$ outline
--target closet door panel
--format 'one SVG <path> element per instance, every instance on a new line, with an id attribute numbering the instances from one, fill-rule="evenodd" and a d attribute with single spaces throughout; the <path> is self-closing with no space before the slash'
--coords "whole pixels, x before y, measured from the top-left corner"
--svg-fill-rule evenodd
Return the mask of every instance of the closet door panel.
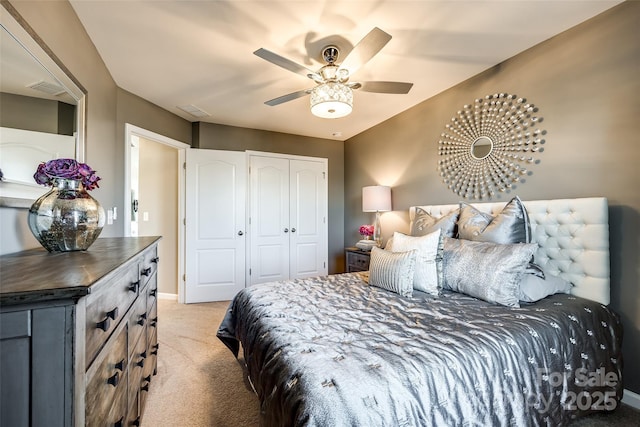
<path id="1" fill-rule="evenodd" d="M 250 165 L 250 228 L 251 254 L 250 285 L 254 284 L 287 279 L 289 275 L 289 237 L 290 233 L 289 216 L 289 163 L 287 159 L 273 157 L 251 156 Z"/>
<path id="2" fill-rule="evenodd" d="M 290 278 L 294 279 L 327 274 L 326 256 L 327 258 L 327 226 L 326 222 L 327 208 L 327 185 L 325 164 L 321 162 L 301 160 L 290 160 L 290 188 L 289 192 L 290 220 L 292 232 L 290 239 L 291 248 L 290 255 Z"/>

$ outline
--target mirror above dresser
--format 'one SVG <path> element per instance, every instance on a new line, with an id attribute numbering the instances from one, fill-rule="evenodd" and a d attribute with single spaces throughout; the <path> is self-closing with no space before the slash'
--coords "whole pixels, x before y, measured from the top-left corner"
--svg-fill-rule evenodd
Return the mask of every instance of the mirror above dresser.
<path id="1" fill-rule="evenodd" d="M 34 200 L 46 192 L 46 188 L 35 183 L 33 175 L 39 163 L 54 158 L 74 158 L 79 161 L 84 161 L 85 149 L 85 125 L 86 91 L 56 56 L 8 2 L 2 2 L 0 9 L 0 75 L 0 110 L 0 168 L 2 175 L 0 186 L 0 206 L 23 208 L 29 208 Z"/>

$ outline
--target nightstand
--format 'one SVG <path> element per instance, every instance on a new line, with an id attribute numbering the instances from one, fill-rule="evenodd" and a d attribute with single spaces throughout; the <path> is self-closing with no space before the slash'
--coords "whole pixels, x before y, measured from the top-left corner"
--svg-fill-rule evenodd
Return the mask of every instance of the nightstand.
<path id="1" fill-rule="evenodd" d="M 347 272 L 368 271 L 369 267 L 370 259 L 370 252 L 361 250 L 355 247 L 350 247 L 345 249 L 346 261 L 346 266 Z"/>

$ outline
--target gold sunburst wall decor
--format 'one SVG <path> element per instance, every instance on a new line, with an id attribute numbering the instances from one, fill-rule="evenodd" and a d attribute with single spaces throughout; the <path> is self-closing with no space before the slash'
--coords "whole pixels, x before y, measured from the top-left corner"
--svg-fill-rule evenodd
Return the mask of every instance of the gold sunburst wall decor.
<path id="1" fill-rule="evenodd" d="M 540 162 L 534 157 L 542 152 L 546 131 L 539 128 L 542 118 L 538 114 L 538 108 L 524 98 L 512 94 L 498 93 L 476 99 L 473 104 L 464 105 L 445 127 L 445 131 L 440 136 L 438 169 L 444 182 L 453 192 L 466 199 L 491 199 L 514 188 L 517 183 L 524 182 L 524 177 L 533 173 L 528 169 L 532 165 Z"/>

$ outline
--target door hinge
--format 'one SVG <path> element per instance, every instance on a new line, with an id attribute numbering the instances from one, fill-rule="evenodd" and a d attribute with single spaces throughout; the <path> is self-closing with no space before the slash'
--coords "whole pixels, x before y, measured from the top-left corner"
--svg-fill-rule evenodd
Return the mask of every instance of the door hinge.
<path id="1" fill-rule="evenodd" d="M 323 176 L 323 179 L 326 179 L 326 173 L 324 172 L 322 172 Z"/>
<path id="2" fill-rule="evenodd" d="M 252 269 L 250 267 L 249 269 L 249 275 L 253 274 L 252 273 Z"/>
<path id="3" fill-rule="evenodd" d="M 186 225 L 186 218 L 183 218 L 183 225 L 187 226 Z"/>
<path id="4" fill-rule="evenodd" d="M 183 274 L 183 281 L 186 282 L 186 274 Z"/>
<path id="5" fill-rule="evenodd" d="M 183 162 L 183 169 L 187 170 L 186 169 L 186 162 Z"/>

